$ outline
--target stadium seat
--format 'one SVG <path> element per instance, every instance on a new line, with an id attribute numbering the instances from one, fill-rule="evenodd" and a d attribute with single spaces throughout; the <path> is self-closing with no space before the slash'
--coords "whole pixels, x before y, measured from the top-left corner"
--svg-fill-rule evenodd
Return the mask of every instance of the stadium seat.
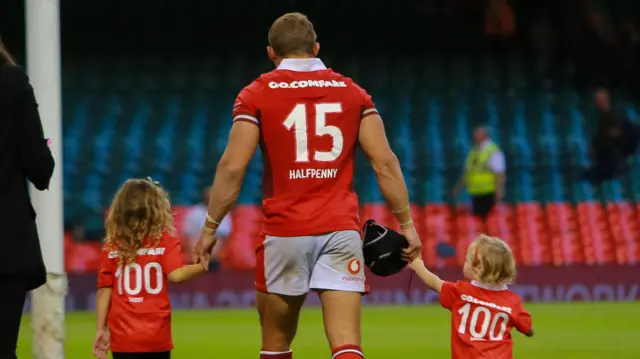
<path id="1" fill-rule="evenodd" d="M 610 202 L 606 204 L 607 220 L 610 227 L 614 245 L 616 261 L 618 264 L 633 263 L 637 263 L 638 259 L 638 250 L 640 242 L 640 235 L 637 218 L 632 206 L 627 202 Z"/>
<path id="2" fill-rule="evenodd" d="M 585 256 L 588 264 L 600 264 L 611 263 L 615 261 L 615 252 L 613 247 L 613 243 L 607 223 L 604 218 L 602 206 L 598 203 L 590 202 L 577 203 L 578 223 L 580 229 Z"/>
<path id="3" fill-rule="evenodd" d="M 419 222 L 424 231 L 420 232 L 423 243 L 423 259 L 428 266 L 436 266 L 440 267 L 446 265 L 457 265 L 456 258 L 444 259 L 438 258 L 436 254 L 436 245 L 443 243 L 456 247 L 457 241 L 454 218 L 450 207 L 446 205 L 434 204 L 426 204 L 421 218 Z"/>
<path id="4" fill-rule="evenodd" d="M 533 202 L 517 203 L 515 218 L 517 231 L 516 235 L 524 252 L 526 247 L 531 255 L 527 256 L 523 256 L 523 265 L 547 265 L 553 263 L 552 258 L 551 247 L 548 239 L 551 234 L 546 231 L 543 215 L 543 208 L 539 203 Z"/>
<path id="5" fill-rule="evenodd" d="M 515 223 L 512 206 L 505 204 L 499 204 L 494 207 L 487 220 L 486 234 L 500 238 L 506 242 L 510 247 L 513 253 L 517 263 L 531 264 L 532 260 L 531 251 L 528 246 L 523 246 L 515 231 Z"/>
<path id="6" fill-rule="evenodd" d="M 469 206 L 465 205 L 458 205 L 455 210 L 455 222 L 456 252 L 458 265 L 463 265 L 465 261 L 468 247 L 479 234 L 485 231 L 482 224 L 479 219 L 478 219 L 471 214 Z"/>
<path id="7" fill-rule="evenodd" d="M 580 234 L 572 206 L 566 203 L 549 203 L 546 207 L 546 224 L 548 227 L 548 235 L 550 239 L 550 248 L 553 264 L 558 265 L 563 265 L 586 262 L 593 263 L 592 252 L 591 247 L 584 245 L 580 240 Z"/>
<path id="8" fill-rule="evenodd" d="M 262 240 L 260 235 L 262 224 L 262 211 L 260 207 L 253 205 L 239 205 L 232 211 L 232 234 L 225 244 L 220 254 L 223 269 L 240 270 L 249 270 L 255 268 L 255 250 Z"/>

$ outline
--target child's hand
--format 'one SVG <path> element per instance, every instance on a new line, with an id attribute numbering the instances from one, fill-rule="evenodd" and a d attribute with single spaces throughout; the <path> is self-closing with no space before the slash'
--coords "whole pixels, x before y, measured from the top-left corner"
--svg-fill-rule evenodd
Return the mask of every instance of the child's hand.
<path id="1" fill-rule="evenodd" d="M 110 336 L 108 328 L 104 328 L 97 331 L 93 346 L 93 355 L 99 359 L 107 359 L 107 353 L 109 349 L 110 345 Z"/>

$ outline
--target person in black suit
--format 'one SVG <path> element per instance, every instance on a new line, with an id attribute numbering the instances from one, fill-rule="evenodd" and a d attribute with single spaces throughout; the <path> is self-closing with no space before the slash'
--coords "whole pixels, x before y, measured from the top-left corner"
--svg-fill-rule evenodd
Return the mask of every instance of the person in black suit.
<path id="1" fill-rule="evenodd" d="M 640 142 L 640 128 L 626 117 L 615 114 L 612 110 L 609 91 L 605 89 L 598 89 L 595 94 L 595 100 L 598 118 L 597 129 L 593 136 L 591 146 L 591 150 L 593 166 L 585 171 L 583 177 L 595 184 L 599 184 L 605 181 L 613 179 L 620 171 L 626 160 L 636 152 Z"/>
<path id="2" fill-rule="evenodd" d="M 0 253 L 0 359 L 16 358 L 16 348 L 23 307 L 29 291 L 46 283 L 46 272 L 35 222 L 36 214 L 31 202 L 28 189 L 28 182 L 32 183 L 38 190 L 42 191 L 48 188 L 55 164 L 44 134 L 33 89 L 24 70 L 15 64 L 0 40 L 0 225 L 2 249 Z"/>

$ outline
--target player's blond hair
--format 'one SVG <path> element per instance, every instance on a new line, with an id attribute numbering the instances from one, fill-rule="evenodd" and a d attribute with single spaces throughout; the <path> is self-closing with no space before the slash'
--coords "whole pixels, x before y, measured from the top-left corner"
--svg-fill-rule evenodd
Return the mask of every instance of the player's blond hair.
<path id="1" fill-rule="evenodd" d="M 112 202 L 106 221 L 106 237 L 105 241 L 108 249 L 118 252 L 123 265 L 134 263 L 136 258 L 137 252 L 147 240 L 153 241 L 157 244 L 164 233 L 175 234 L 175 229 L 173 223 L 173 217 L 169 197 L 160 184 L 149 179 L 129 179 L 119 188 Z"/>
<path id="2" fill-rule="evenodd" d="M 490 284 L 507 284 L 514 281 L 517 274 L 515 260 L 512 252 L 508 245 L 502 239 L 481 234 L 469 247 L 467 254 L 467 260 L 478 273 L 478 280 L 483 283 Z"/>
<path id="3" fill-rule="evenodd" d="M 297 12 L 285 14 L 275 20 L 270 29 L 268 35 L 268 42 L 278 56 L 284 57 L 292 55 L 313 55 L 314 48 L 317 38 L 313 25 L 306 16 Z"/>

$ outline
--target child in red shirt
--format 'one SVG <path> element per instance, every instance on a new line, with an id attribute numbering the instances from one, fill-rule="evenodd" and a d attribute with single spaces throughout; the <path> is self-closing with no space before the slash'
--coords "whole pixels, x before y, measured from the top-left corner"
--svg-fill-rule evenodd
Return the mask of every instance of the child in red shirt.
<path id="1" fill-rule="evenodd" d="M 168 196 L 158 183 L 147 179 L 132 179 L 125 182 L 115 196 L 106 221 L 106 241 L 101 255 L 96 309 L 97 321 L 97 331 L 93 351 L 96 358 L 105 359 L 110 349 L 114 359 L 133 359 L 137 358 L 168 359 L 173 346 L 171 332 L 171 308 L 167 287 L 167 280 L 177 283 L 187 281 L 206 271 L 204 264 L 183 265 L 181 246 L 174 233 L 173 216 Z"/>
<path id="2" fill-rule="evenodd" d="M 534 334 L 531 317 L 522 304 L 522 298 L 507 289 L 507 284 L 515 280 L 516 272 L 515 261 L 508 245 L 498 238 L 481 235 L 469 246 L 463 270 L 465 278 L 471 281 L 446 282 L 426 269 L 421 259 L 414 260 L 410 266 L 428 287 L 440 293 L 441 305 L 452 312 L 451 345 L 453 359 L 512 359 L 513 342 L 510 332 L 513 327 L 530 338 Z"/>

